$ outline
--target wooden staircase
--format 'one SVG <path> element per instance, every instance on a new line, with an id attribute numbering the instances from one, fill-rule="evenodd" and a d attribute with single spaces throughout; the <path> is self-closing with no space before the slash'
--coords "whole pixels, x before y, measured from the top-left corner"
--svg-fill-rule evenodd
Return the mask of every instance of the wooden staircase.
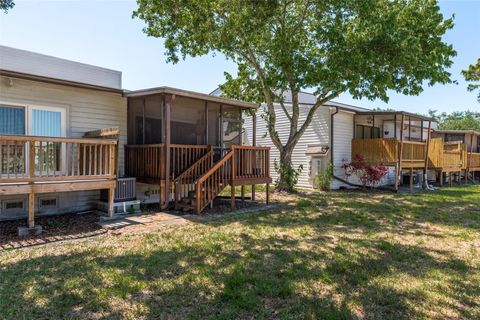
<path id="1" fill-rule="evenodd" d="M 174 180 L 175 192 L 175 208 L 184 211 L 192 211 L 198 214 L 202 212 L 208 204 L 210 204 L 220 193 L 225 187 L 231 183 L 231 168 L 232 158 L 234 151 L 230 151 L 215 164 L 213 162 L 213 150 L 209 150 L 206 154 L 178 177 Z"/>
<path id="2" fill-rule="evenodd" d="M 181 174 L 174 181 L 175 195 L 174 195 L 176 210 L 192 211 L 197 214 L 201 213 L 227 186 L 232 186 L 263 183 L 271 183 L 271 179 L 269 173 L 269 148 L 260 147 L 232 146 L 229 152 L 221 158 L 218 162 L 214 163 L 214 153 L 212 148 L 210 147 L 207 153 Z M 234 201 L 234 195 L 232 192 L 232 201 Z"/>
<path id="3" fill-rule="evenodd" d="M 213 167 L 213 150 L 210 146 L 207 153 L 204 155 L 192 165 L 179 175 L 174 181 L 174 189 L 175 209 L 187 211 L 195 210 L 196 180 Z"/>

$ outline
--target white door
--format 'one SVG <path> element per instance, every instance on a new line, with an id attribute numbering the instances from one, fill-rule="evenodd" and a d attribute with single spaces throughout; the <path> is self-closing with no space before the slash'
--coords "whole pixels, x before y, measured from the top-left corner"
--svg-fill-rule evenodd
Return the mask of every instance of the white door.
<path id="1" fill-rule="evenodd" d="M 28 109 L 28 134 L 34 136 L 57 137 L 66 137 L 66 114 L 65 109 L 52 107 L 41 107 L 33 106 Z M 47 175 L 57 174 L 61 171 L 64 172 L 65 164 L 66 145 L 64 143 L 52 142 L 37 142 L 35 148 L 36 157 L 35 158 L 35 174 L 44 176 Z"/>

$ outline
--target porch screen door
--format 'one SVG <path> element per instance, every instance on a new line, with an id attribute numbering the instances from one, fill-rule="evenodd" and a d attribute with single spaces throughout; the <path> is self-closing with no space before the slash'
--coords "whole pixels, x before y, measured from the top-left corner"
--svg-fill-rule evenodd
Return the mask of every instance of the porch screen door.
<path id="1" fill-rule="evenodd" d="M 32 107 L 29 111 L 29 121 L 30 127 L 29 134 L 33 136 L 60 137 L 64 137 L 66 134 L 65 115 L 65 110 L 61 108 L 45 107 Z M 35 169 L 36 173 L 41 172 L 41 173 L 56 172 L 60 171 L 61 167 L 65 167 L 65 158 L 66 146 L 62 145 L 62 143 L 54 142 L 37 142 L 35 148 Z"/>

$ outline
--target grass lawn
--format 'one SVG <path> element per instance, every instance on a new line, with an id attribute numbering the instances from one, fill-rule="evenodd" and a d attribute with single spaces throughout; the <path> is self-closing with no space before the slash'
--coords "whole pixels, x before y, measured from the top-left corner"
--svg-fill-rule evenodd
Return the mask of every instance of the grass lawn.
<path id="1" fill-rule="evenodd" d="M 279 209 L 267 212 L 201 219 L 199 223 L 167 227 L 160 233 L 97 237 L 86 241 L 0 252 L 0 319 L 101 319 L 163 319 L 168 318 L 257 319 L 374 319 L 453 318 L 480 319 L 480 186 L 445 188 L 428 194 L 398 195 L 386 193 L 341 192 L 311 193 L 285 197 L 273 196 L 273 201 L 282 201 Z"/>

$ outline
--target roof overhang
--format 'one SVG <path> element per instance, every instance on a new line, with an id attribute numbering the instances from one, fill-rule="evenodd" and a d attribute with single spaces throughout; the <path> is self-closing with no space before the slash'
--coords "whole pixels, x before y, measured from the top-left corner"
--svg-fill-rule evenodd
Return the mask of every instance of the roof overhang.
<path id="1" fill-rule="evenodd" d="M 433 130 L 437 133 L 455 134 L 460 134 L 458 135 L 465 134 L 469 134 L 477 136 L 480 136 L 480 131 L 472 130 Z"/>
<path id="2" fill-rule="evenodd" d="M 79 88 L 90 89 L 109 92 L 121 94 L 123 93 L 123 90 L 119 89 L 89 84 L 78 82 L 47 77 L 24 73 L 2 69 L 0 69 L 0 76 L 2 76 L 32 81 L 36 81 L 53 84 L 62 85 Z"/>
<path id="3" fill-rule="evenodd" d="M 392 116 L 398 115 L 416 119 L 418 120 L 429 121 L 434 121 L 434 119 L 430 117 L 425 116 L 407 112 L 401 111 L 372 111 L 364 112 L 366 111 L 364 111 L 357 112 L 357 115 L 375 116 L 386 115 L 394 115 Z"/>
<path id="4" fill-rule="evenodd" d="M 158 94 L 165 94 L 207 101 L 233 106 L 236 106 L 247 109 L 254 109 L 258 108 L 258 105 L 254 103 L 241 101 L 241 100 L 230 99 L 222 97 L 180 89 L 169 87 L 164 86 L 160 87 L 139 90 L 131 91 L 124 91 L 124 97 L 139 97 Z"/>

